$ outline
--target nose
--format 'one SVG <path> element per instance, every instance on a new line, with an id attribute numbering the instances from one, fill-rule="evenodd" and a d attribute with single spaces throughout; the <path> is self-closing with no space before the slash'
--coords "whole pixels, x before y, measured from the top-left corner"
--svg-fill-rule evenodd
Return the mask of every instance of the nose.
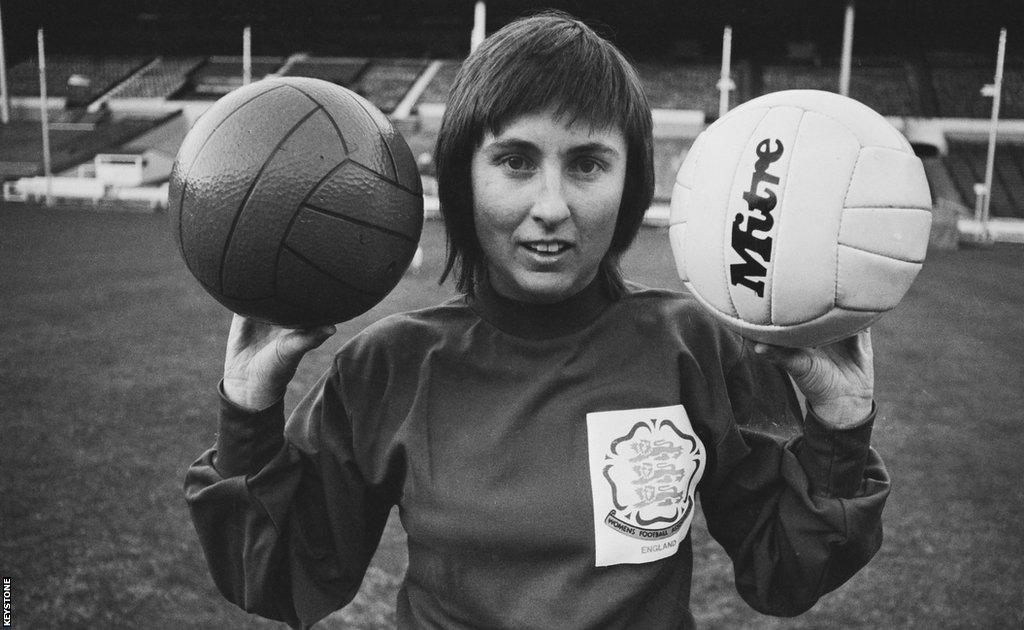
<path id="1" fill-rule="evenodd" d="M 554 227 L 570 217 L 570 210 L 566 197 L 563 179 L 559 169 L 547 169 L 540 181 L 540 187 L 532 205 L 530 214 L 534 221 L 542 224 L 546 227 Z"/>

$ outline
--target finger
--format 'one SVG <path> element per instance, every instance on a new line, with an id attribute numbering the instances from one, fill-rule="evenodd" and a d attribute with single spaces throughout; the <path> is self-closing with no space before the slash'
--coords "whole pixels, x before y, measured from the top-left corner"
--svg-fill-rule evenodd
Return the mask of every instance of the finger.
<path id="1" fill-rule="evenodd" d="M 251 344 L 256 334 L 256 324 L 253 320 L 237 314 L 233 314 L 230 325 L 226 347 L 227 358 L 240 353 Z"/>
<path id="2" fill-rule="evenodd" d="M 781 367 L 791 374 L 794 378 L 799 379 L 809 374 L 812 368 L 813 360 L 808 351 L 803 349 L 778 346 L 759 342 L 754 345 L 754 353 Z"/>
<path id="3" fill-rule="evenodd" d="M 282 337 L 280 345 L 280 353 L 299 357 L 321 345 L 336 332 L 337 328 L 333 325 L 327 325 L 318 327 L 299 329 L 293 329 L 289 331 Z"/>
<path id="4" fill-rule="evenodd" d="M 845 338 L 822 347 L 825 352 L 834 357 L 841 357 L 845 360 L 850 360 L 856 363 L 861 363 L 866 360 L 870 361 L 872 354 L 870 333 L 868 328 Z"/>

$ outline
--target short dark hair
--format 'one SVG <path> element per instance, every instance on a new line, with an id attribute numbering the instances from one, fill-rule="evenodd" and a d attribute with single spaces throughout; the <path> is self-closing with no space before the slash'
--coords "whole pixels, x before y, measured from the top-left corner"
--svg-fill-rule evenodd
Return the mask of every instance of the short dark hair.
<path id="1" fill-rule="evenodd" d="M 583 121 L 596 128 L 618 127 L 625 137 L 627 149 L 625 185 L 610 248 L 600 265 L 599 276 L 607 292 L 617 298 L 624 290 L 618 259 L 634 240 L 653 197 L 654 181 L 651 109 L 634 68 L 615 46 L 582 22 L 560 12 L 546 12 L 512 22 L 490 36 L 463 62 L 450 91 L 436 146 L 436 161 L 439 199 L 448 239 L 447 259 L 440 281 L 456 270 L 456 285 L 459 291 L 472 294 L 474 284 L 486 270 L 486 262 L 474 228 L 471 159 L 488 131 L 496 135 L 516 117 L 550 109 L 570 122 Z"/>

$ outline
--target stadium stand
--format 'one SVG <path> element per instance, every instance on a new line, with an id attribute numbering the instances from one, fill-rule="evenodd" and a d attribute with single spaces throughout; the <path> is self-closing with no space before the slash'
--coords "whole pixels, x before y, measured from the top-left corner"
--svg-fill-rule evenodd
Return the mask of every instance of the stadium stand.
<path id="1" fill-rule="evenodd" d="M 989 57 L 967 53 L 931 52 L 926 55 L 938 103 L 938 116 L 954 118 L 974 118 L 991 116 L 992 99 L 981 94 L 981 87 L 994 81 L 994 60 Z M 1024 118 L 1024 58 L 1008 56 L 1004 68 L 1001 104 L 1001 118 L 1018 119 Z"/>
<path id="2" fill-rule="evenodd" d="M 94 125 L 84 125 L 65 128 L 54 128 L 50 130 L 51 169 L 54 174 L 71 169 L 84 162 L 91 161 L 98 153 L 118 151 L 121 147 L 142 134 L 162 124 L 169 118 L 179 114 L 171 114 L 165 117 L 154 119 L 126 119 L 106 122 Z M 0 127 L 0 180 L 5 180 L 43 174 L 43 154 L 39 122 L 27 121 L 12 121 Z"/>
<path id="3" fill-rule="evenodd" d="M 198 66 L 188 74 L 188 79 L 184 87 L 171 97 L 182 100 L 214 100 L 243 85 L 243 61 L 241 56 L 233 56 L 223 57 L 215 56 L 210 58 L 203 64 Z M 274 73 L 282 67 L 285 58 L 279 57 L 251 57 L 251 78 L 255 81 Z"/>
<path id="4" fill-rule="evenodd" d="M 109 57 L 77 55 L 49 55 L 46 60 L 46 75 L 47 97 L 64 98 L 68 96 L 69 79 L 76 75 L 88 79 L 88 85 L 85 90 L 84 98 L 88 103 L 105 94 L 152 61 L 153 57 L 143 56 L 127 56 Z M 33 97 L 39 96 L 39 69 L 36 59 L 30 59 L 14 65 L 8 72 L 8 89 L 11 96 L 16 97 L 22 96 Z"/>
<path id="5" fill-rule="evenodd" d="M 447 99 L 448 93 L 454 81 L 456 75 L 462 64 L 462 60 L 444 60 L 441 64 L 440 68 L 419 98 L 418 103 L 444 104 Z"/>
<path id="6" fill-rule="evenodd" d="M 914 116 L 924 109 L 920 92 L 906 65 L 900 61 L 881 58 L 864 59 L 855 57 L 851 69 L 849 95 L 887 116 Z M 766 65 L 762 70 L 761 77 L 765 93 L 791 89 L 812 89 L 839 92 L 839 62 L 820 66 L 790 63 Z"/>
<path id="7" fill-rule="evenodd" d="M 242 57 L 165 56 L 100 57 L 56 54 L 47 59 L 49 96 L 55 100 L 67 96 L 73 75 L 87 78 L 83 100 L 94 102 L 123 99 L 163 99 L 161 117 L 124 118 L 121 112 L 50 109 L 53 173 L 76 168 L 86 173 L 97 153 L 134 154 L 151 162 L 170 163 L 188 126 L 179 109 L 200 106 L 180 101 L 211 101 L 242 85 Z M 978 91 L 993 79 L 993 59 L 983 55 L 931 53 L 911 57 L 855 56 L 849 93 L 886 116 L 906 117 L 988 118 L 992 101 Z M 363 94 L 385 113 L 393 114 L 401 101 L 404 112 L 412 99 L 434 111 L 443 104 L 463 60 L 456 58 L 433 60 L 416 58 L 315 56 L 303 53 L 284 57 L 255 57 L 252 61 L 252 80 L 275 74 L 312 77 L 330 81 Z M 719 115 L 718 61 L 687 58 L 674 61 L 638 61 L 636 66 L 653 108 L 701 111 L 709 122 Z M 796 60 L 767 62 L 738 59 L 731 68 L 737 89 L 730 96 L 731 107 L 764 92 L 798 88 L 838 90 L 838 62 L 826 60 L 826 65 Z M 974 208 L 974 184 L 984 180 L 986 144 L 979 138 L 960 139 L 949 144 L 949 152 L 929 163 L 929 179 L 937 196 L 960 207 Z M 0 180 L 38 175 L 42 173 L 38 112 L 23 104 L 15 121 L 0 128 Z M 1001 143 L 997 149 L 991 208 L 992 217 L 1024 219 L 1024 144 Z M 657 168 L 656 199 L 667 202 L 676 169 L 692 138 L 662 138 L 656 146 Z M 1004 77 L 1002 119 L 1024 119 L 1024 58 L 1008 58 Z M 35 61 L 23 61 L 8 71 L 11 96 L 31 99 L 38 96 L 38 73 Z M 422 158 L 432 145 L 431 130 L 414 121 L 402 129 L 415 132 L 410 141 Z M 419 88 L 429 79 L 421 93 L 409 91 L 419 78 Z"/>
<path id="8" fill-rule="evenodd" d="M 372 60 L 354 83 L 348 87 L 368 99 L 385 113 L 391 113 L 402 99 L 419 76 L 429 64 L 429 60 L 377 58 Z"/>
<path id="9" fill-rule="evenodd" d="M 719 93 L 717 86 L 721 71 L 719 65 L 710 63 L 704 64 L 686 63 L 676 64 L 665 64 L 649 62 L 636 62 L 636 67 L 652 107 L 662 109 L 703 110 L 707 118 L 717 118 L 719 107 Z M 740 62 L 732 66 L 732 76 L 737 88 L 730 96 L 730 102 L 732 106 L 749 99 L 751 95 L 750 82 L 750 69 L 748 64 Z"/>
<path id="10" fill-rule="evenodd" d="M 1024 219 L 1024 146 L 1015 144 L 997 145 L 990 205 L 991 217 Z M 958 141 L 949 143 L 949 153 L 942 159 L 950 176 L 960 193 L 964 205 L 973 208 L 976 197 L 974 185 L 985 180 L 985 167 L 987 156 L 987 144 Z"/>
<path id="11" fill-rule="evenodd" d="M 110 98 L 167 98 L 182 89 L 186 84 L 188 74 L 205 61 L 204 57 L 193 56 L 189 57 L 159 57 L 143 69 L 115 88 L 110 94 Z"/>
<path id="12" fill-rule="evenodd" d="M 327 58 L 323 57 L 313 58 L 305 57 L 288 63 L 281 74 L 285 76 L 294 76 L 315 78 L 331 82 L 346 87 L 353 85 L 367 68 L 368 60 L 364 58 Z"/>

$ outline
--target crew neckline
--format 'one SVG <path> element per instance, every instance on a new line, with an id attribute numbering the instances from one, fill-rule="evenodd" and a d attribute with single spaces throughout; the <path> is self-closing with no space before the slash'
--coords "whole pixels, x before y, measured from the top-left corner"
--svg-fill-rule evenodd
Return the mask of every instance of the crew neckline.
<path id="1" fill-rule="evenodd" d="M 549 304 L 526 303 L 511 299 L 498 293 L 486 279 L 477 284 L 473 295 L 467 297 L 468 304 L 480 317 L 502 331 L 515 336 L 530 339 L 551 339 L 577 332 L 595 321 L 614 301 L 601 286 L 599 279 L 595 278 L 587 287 L 563 301 Z"/>

